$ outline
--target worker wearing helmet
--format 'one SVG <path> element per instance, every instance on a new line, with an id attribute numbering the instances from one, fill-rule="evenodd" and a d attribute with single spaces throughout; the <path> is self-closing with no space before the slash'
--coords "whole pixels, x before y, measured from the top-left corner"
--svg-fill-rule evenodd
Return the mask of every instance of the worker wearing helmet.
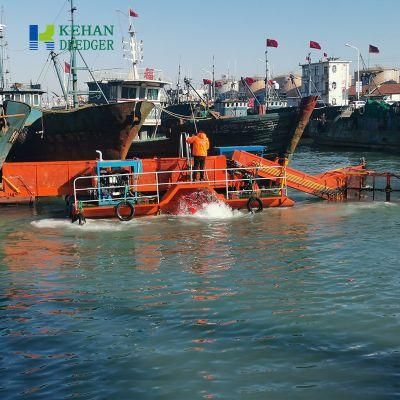
<path id="1" fill-rule="evenodd" d="M 192 153 L 194 160 L 194 164 L 193 168 L 195 172 L 194 173 L 194 180 L 197 180 L 198 170 L 200 170 L 200 180 L 204 180 L 205 161 L 209 147 L 209 141 L 206 135 L 203 131 L 199 131 L 196 136 L 192 136 L 186 139 L 187 143 L 192 144 Z"/>

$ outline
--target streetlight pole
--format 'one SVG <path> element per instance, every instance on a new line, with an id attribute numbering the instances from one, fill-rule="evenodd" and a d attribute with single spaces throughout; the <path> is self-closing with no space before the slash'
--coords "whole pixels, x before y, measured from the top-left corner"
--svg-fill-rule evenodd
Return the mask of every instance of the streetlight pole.
<path id="1" fill-rule="evenodd" d="M 268 47 L 266 47 L 265 56 L 265 109 L 267 110 L 269 107 L 269 78 L 268 59 Z"/>
<path id="2" fill-rule="evenodd" d="M 360 87 L 359 81 L 360 83 L 360 53 L 359 48 L 353 45 L 346 43 L 345 46 L 355 49 L 357 52 L 357 79 L 356 88 L 357 96 L 357 100 L 359 100 L 360 94 L 360 90 L 358 89 L 362 89 Z"/>

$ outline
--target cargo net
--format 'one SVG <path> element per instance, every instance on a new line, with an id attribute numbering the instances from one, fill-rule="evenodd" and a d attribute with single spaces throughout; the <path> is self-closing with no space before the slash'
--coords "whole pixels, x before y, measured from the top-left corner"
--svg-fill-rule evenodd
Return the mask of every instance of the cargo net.
<path id="1" fill-rule="evenodd" d="M 400 202 L 400 176 L 392 173 L 382 173 L 370 172 L 364 175 L 347 176 L 347 181 L 346 200 L 362 201 L 377 201 L 396 202 Z"/>

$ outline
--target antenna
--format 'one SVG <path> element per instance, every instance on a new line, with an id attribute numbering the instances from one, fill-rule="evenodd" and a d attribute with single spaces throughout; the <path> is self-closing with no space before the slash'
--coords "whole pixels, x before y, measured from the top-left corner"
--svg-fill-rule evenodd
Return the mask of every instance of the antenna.
<path id="1" fill-rule="evenodd" d="M 78 106 L 77 85 L 77 78 L 76 55 L 75 45 L 74 28 L 74 13 L 77 9 L 77 8 L 73 6 L 73 0 L 70 0 L 71 6 L 70 12 L 71 14 L 71 47 L 70 51 L 71 55 L 71 64 L 72 80 L 73 102 L 73 106 L 74 108 Z"/>
<path id="2" fill-rule="evenodd" d="M 177 104 L 181 103 L 180 102 L 180 81 L 181 69 L 181 65 L 179 60 L 178 72 L 177 87 Z"/>
<path id="3" fill-rule="evenodd" d="M 212 63 L 213 61 L 212 70 L 212 99 L 214 102 L 215 98 L 215 57 L 213 54 Z"/>
<path id="4" fill-rule="evenodd" d="M 143 61 L 143 41 L 141 40 L 139 44 L 137 42 L 136 33 L 133 26 L 131 14 L 129 12 L 129 37 L 130 35 L 129 41 L 131 57 L 132 65 L 132 72 L 133 76 L 132 79 L 135 80 L 139 79 L 139 75 L 137 65 Z"/>
<path id="5" fill-rule="evenodd" d="M 4 31 L 5 25 L 3 25 L 4 6 L 1 6 L 0 25 L 0 85 L 1 89 L 4 89 L 6 85 L 5 73 L 6 73 L 4 64 L 5 56 L 5 47 L 7 44 L 4 40 Z"/>

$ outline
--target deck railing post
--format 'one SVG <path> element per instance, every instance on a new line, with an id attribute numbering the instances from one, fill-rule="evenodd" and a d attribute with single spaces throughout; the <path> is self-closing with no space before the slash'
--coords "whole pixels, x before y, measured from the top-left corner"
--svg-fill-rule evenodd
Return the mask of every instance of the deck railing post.
<path id="1" fill-rule="evenodd" d="M 229 192 L 228 177 L 228 171 L 229 170 L 225 169 L 225 176 L 226 192 L 226 198 L 229 199 Z"/>
<path id="2" fill-rule="evenodd" d="M 157 196 L 157 202 L 159 205 L 160 201 L 159 188 L 158 173 L 157 171 L 156 174 L 156 180 Z"/>
<path id="3" fill-rule="evenodd" d="M 375 174 L 373 177 L 373 186 L 372 199 L 374 202 L 375 198 Z"/>
<path id="4" fill-rule="evenodd" d="M 390 202 L 391 198 L 391 178 L 390 174 L 386 174 L 386 186 L 385 190 L 386 194 L 386 202 Z"/>
<path id="5" fill-rule="evenodd" d="M 76 178 L 73 183 L 74 197 L 74 205 L 76 208 L 77 204 L 76 188 L 76 180 L 80 178 Z"/>

